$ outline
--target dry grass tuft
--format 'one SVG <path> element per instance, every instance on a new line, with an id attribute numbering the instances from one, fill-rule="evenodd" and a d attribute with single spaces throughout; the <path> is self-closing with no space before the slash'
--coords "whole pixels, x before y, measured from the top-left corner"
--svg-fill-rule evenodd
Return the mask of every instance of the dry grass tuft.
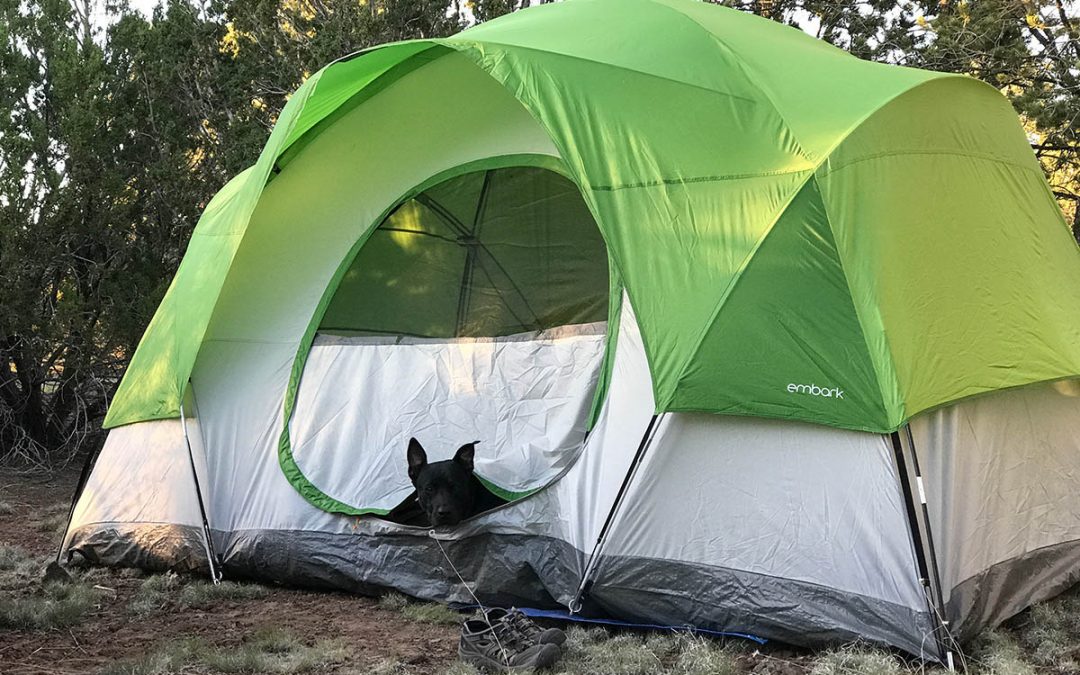
<path id="1" fill-rule="evenodd" d="M 0 628 L 27 630 L 47 630 L 69 626 L 79 623 L 91 608 L 96 606 L 102 594 L 89 584 L 76 582 L 67 584 L 53 583 L 46 584 L 37 592 L 30 595 L 20 595 L 4 599 L 0 604 Z"/>
<path id="2" fill-rule="evenodd" d="M 855 644 L 827 651 L 816 658 L 810 673 L 814 675 L 849 675 L 856 673 L 863 675 L 901 675 L 905 670 L 904 665 L 892 654 L 884 650 L 861 644 Z"/>
<path id="3" fill-rule="evenodd" d="M 168 641 L 140 659 L 115 664 L 103 671 L 103 675 L 164 675 L 168 673 L 195 672 L 281 674 L 285 675 L 323 670 L 345 662 L 351 654 L 341 641 L 326 640 L 307 645 L 293 634 L 279 629 L 269 628 L 260 630 L 236 646 L 215 646 L 198 637 L 185 637 Z"/>
<path id="4" fill-rule="evenodd" d="M 269 591 L 261 585 L 226 581 L 215 584 L 207 580 L 194 578 L 183 578 L 171 572 L 147 577 L 142 583 L 137 593 L 129 605 L 129 610 L 136 615 L 143 616 L 175 606 L 186 608 L 206 609 L 224 601 L 250 600 L 264 597 Z"/>

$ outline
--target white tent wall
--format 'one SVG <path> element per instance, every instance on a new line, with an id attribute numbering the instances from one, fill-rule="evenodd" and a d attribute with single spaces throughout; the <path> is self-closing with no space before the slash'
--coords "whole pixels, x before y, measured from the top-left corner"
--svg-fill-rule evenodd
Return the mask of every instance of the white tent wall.
<path id="1" fill-rule="evenodd" d="M 910 424 L 922 474 L 948 618 L 956 635 L 967 639 L 985 626 L 997 624 L 1030 604 L 1054 595 L 1080 580 L 1080 434 L 1080 381 L 1063 381 L 1031 386 L 974 398 L 917 417 Z"/>
<path id="2" fill-rule="evenodd" d="M 148 569 L 207 570 L 207 545 L 192 467 L 193 460 L 202 487 L 207 484 L 207 469 L 197 421 L 187 418 L 188 441 L 184 439 L 184 426 L 180 419 L 149 421 L 116 428 L 110 432 L 75 506 L 62 549 L 75 552 L 92 562 L 122 563 Z"/>
<path id="3" fill-rule="evenodd" d="M 407 472 L 404 451 L 413 436 L 425 446 L 429 462 L 450 459 L 460 445 L 479 440 L 475 458 L 476 473 L 508 492 L 521 493 L 547 485 L 572 465 L 581 449 L 604 352 L 607 324 L 600 322 L 492 338 L 409 338 L 405 337 L 318 335 L 305 365 L 290 430 L 293 456 L 305 477 L 323 493 L 354 508 L 391 510 L 413 491 Z"/>
<path id="4" fill-rule="evenodd" d="M 591 599 L 618 615 L 748 632 L 800 644 L 865 636 L 903 648 L 915 654 L 938 655 L 927 603 L 921 587 L 904 502 L 887 437 L 789 421 L 702 414 L 668 414 L 661 417 L 657 429 L 614 522 L 595 575 Z"/>

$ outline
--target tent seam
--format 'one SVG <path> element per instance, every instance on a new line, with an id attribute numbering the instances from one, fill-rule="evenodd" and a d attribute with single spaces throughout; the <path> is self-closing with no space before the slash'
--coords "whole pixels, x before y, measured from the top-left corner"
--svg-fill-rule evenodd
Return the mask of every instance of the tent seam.
<path id="1" fill-rule="evenodd" d="M 720 295 L 712 311 L 695 339 L 694 346 L 680 367 L 670 394 L 661 401 L 657 400 L 657 408 L 666 410 L 674 398 L 676 388 L 685 376 L 687 370 L 700 350 L 706 336 L 738 282 L 742 277 L 760 248 L 796 198 L 814 176 L 814 170 L 807 170 L 808 177 L 797 186 L 774 214 L 772 221 L 745 256 L 729 282 Z"/>
<path id="2" fill-rule="evenodd" d="M 798 150 L 798 154 L 809 162 L 814 163 L 814 156 L 808 152 L 795 132 L 784 116 L 771 93 L 764 87 L 757 83 L 763 80 L 755 69 L 747 63 L 722 39 L 692 17 L 666 4 L 652 0 L 640 0 L 645 3 L 663 8 L 692 24 L 725 52 L 739 68 L 746 80 L 762 95 L 781 122 Z"/>
<path id="3" fill-rule="evenodd" d="M 882 322 L 880 334 L 887 350 L 888 363 L 878 367 L 868 340 L 867 328 L 862 309 L 856 301 L 851 282 L 830 213 L 829 204 L 819 183 L 818 185 L 820 199 L 828 230 L 832 237 L 837 260 L 843 277 L 848 296 L 851 301 L 867 355 L 874 369 L 888 431 L 883 433 L 893 433 L 902 426 L 907 419 L 905 398 L 899 390 L 899 379 L 895 369 L 893 351 Z M 897 388 L 896 395 L 901 408 L 900 420 L 894 424 L 890 424 L 886 395 L 881 368 L 886 367 L 892 372 L 892 376 Z M 816 173 L 813 179 L 817 184 Z"/>
<path id="4" fill-rule="evenodd" d="M 856 158 L 835 167 L 820 167 L 817 172 L 822 178 L 863 162 L 890 157 L 905 156 L 948 156 L 963 157 L 1005 165 L 1021 170 L 1035 172 L 1042 176 L 1042 170 L 1037 166 L 1026 166 L 1008 159 L 991 155 L 987 153 L 982 153 L 959 151 L 900 150 L 896 151 L 876 153 Z"/>
<path id="5" fill-rule="evenodd" d="M 922 612 L 917 608 L 910 607 L 900 602 L 894 601 L 836 587 L 817 582 L 774 574 L 696 561 L 673 561 L 682 564 L 705 567 L 715 570 L 722 570 L 734 573 L 750 574 L 780 581 L 793 582 L 825 590 L 837 591 L 842 593 L 892 605 L 903 608 L 914 613 L 930 615 L 928 611 Z M 609 559 L 616 558 L 635 560 L 645 560 L 661 562 L 674 562 L 670 559 L 661 558 L 654 556 L 637 556 L 612 554 L 606 557 Z M 615 584 L 605 584 L 601 587 L 610 588 L 623 588 L 640 592 L 643 589 Z"/>
<path id="6" fill-rule="evenodd" d="M 767 171 L 682 178 L 659 179 L 654 181 L 646 181 L 613 185 L 589 185 L 590 189 L 611 192 L 626 189 L 633 189 L 655 187 L 666 185 L 678 185 L 735 180 L 740 180 L 796 174 L 814 170 L 814 166 L 791 169 L 779 169 Z"/>
<path id="7" fill-rule="evenodd" d="M 1080 536 L 1067 540 L 1044 545 L 1012 556 L 998 561 L 991 564 L 985 568 L 955 583 L 949 591 L 950 595 L 960 586 L 972 581 L 978 577 L 986 574 L 995 568 L 1016 561 L 1021 558 L 1042 552 L 1042 551 L 1056 547 L 1080 544 Z M 951 596 L 946 605 L 951 604 L 952 598 Z"/>
<path id="8" fill-rule="evenodd" d="M 435 40 L 437 43 L 449 46 L 459 52 L 471 49 L 476 49 L 486 46 L 493 46 L 508 49 L 541 53 L 583 63 L 588 63 L 665 81 L 753 104 L 758 102 L 753 99 L 728 92 L 710 88 L 702 85 L 662 75 L 598 60 L 536 47 L 486 40 L 455 40 L 451 37 Z M 503 83 L 481 67 L 484 72 L 501 84 Z"/>

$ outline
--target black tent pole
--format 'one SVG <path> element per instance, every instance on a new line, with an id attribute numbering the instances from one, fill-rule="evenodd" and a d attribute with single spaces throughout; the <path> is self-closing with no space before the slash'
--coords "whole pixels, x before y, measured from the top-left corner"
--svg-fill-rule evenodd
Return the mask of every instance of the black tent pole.
<path id="1" fill-rule="evenodd" d="M 930 537 L 930 529 L 929 516 L 921 476 L 917 469 L 917 457 L 914 461 L 915 477 L 919 491 L 919 500 L 921 504 L 921 512 L 927 535 L 924 541 L 917 507 L 911 485 L 911 480 L 903 445 L 899 432 L 891 432 L 890 437 L 907 517 L 909 529 L 916 557 L 920 584 L 927 593 L 927 601 L 931 614 L 931 620 L 940 627 L 935 632 L 935 638 L 940 653 L 945 659 L 949 671 L 955 670 L 953 661 L 955 641 L 952 637 L 944 613 L 943 599 L 937 568 L 936 557 Z M 913 443 L 910 451 L 915 454 Z M 910 438 L 910 427 L 906 430 Z"/>
<path id="2" fill-rule="evenodd" d="M 658 422 L 663 415 L 653 414 L 636 451 L 599 533 L 596 541 L 588 559 L 577 591 L 568 608 L 572 614 L 580 611 L 582 602 L 589 592 L 592 585 L 591 575 L 598 561 L 598 557 L 617 513 L 621 506 L 627 491 L 654 437 Z"/>

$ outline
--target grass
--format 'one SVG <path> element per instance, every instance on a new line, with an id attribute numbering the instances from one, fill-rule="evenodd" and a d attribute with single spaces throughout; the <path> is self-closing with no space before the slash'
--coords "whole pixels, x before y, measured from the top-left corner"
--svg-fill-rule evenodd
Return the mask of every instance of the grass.
<path id="1" fill-rule="evenodd" d="M 1080 673 L 1080 586 L 1051 601 L 1034 606 L 1029 613 L 1021 618 L 1017 633 L 1019 642 L 1033 664 L 1059 673 Z"/>
<path id="2" fill-rule="evenodd" d="M 191 636 L 170 640 L 139 659 L 116 663 L 102 671 L 102 675 L 164 675 L 169 673 L 186 672 L 286 674 L 310 672 L 343 663 L 349 658 L 350 652 L 340 640 L 323 640 L 309 646 L 292 633 L 279 629 L 261 629 L 238 645 L 215 646 L 198 637 Z"/>
<path id="3" fill-rule="evenodd" d="M 398 612 L 409 620 L 424 623 L 453 625 L 461 623 L 464 619 L 463 615 L 445 605 L 437 603 L 416 602 L 411 600 L 405 595 L 395 592 L 389 592 L 380 597 L 378 604 L 381 609 Z"/>
<path id="4" fill-rule="evenodd" d="M 217 584 L 200 579 L 193 579 L 184 585 L 179 595 L 178 602 L 179 606 L 200 609 L 204 609 L 225 601 L 232 601 L 258 599 L 267 596 L 268 588 L 256 584 L 242 583 L 230 581 L 222 581 Z"/>
<path id="5" fill-rule="evenodd" d="M 148 577 L 143 581 L 134 597 L 129 604 L 129 610 L 138 616 L 145 616 L 164 609 L 170 604 L 172 596 L 179 585 L 179 577 L 171 572 Z"/>
<path id="6" fill-rule="evenodd" d="M 102 594 L 86 583 L 75 583 L 67 584 L 51 583 L 44 586 L 39 593 L 28 596 L 14 597 L 0 601 L 0 628 L 27 630 L 45 630 L 70 626 L 79 623 L 91 608 L 96 606 Z"/>
<path id="7" fill-rule="evenodd" d="M 459 612 L 455 611 L 444 605 L 436 603 L 410 603 L 401 610 L 402 615 L 410 620 L 423 623 L 457 625 L 465 619 Z"/>
<path id="8" fill-rule="evenodd" d="M 9 503 L 4 501 L 0 500 L 0 515 L 9 515 L 15 512 L 15 507 Z"/>
<path id="9" fill-rule="evenodd" d="M 893 655 L 885 650 L 867 645 L 857 644 L 827 651 L 815 659 L 810 675 L 849 675 L 856 672 L 862 675 L 902 675 L 906 670 L 903 664 Z"/>
<path id="10" fill-rule="evenodd" d="M 792 658 L 742 641 L 720 641 L 682 633 L 628 633 L 593 627 L 568 626 L 564 655 L 551 675 L 734 675 L 738 673 L 824 675 L 901 675 L 944 674 L 940 667 L 905 663 L 895 652 L 862 643 Z M 260 585 L 226 582 L 216 585 L 201 579 L 182 577 L 172 573 L 147 576 L 129 570 L 73 569 L 71 584 L 41 584 L 41 574 L 48 558 L 32 555 L 17 546 L 0 544 L 0 629 L 47 630 L 76 625 L 108 597 L 93 584 L 106 584 L 110 576 L 134 578 L 139 585 L 128 607 L 136 617 L 185 608 L 206 609 L 222 602 L 262 598 L 270 591 Z M 321 640 L 312 644 L 282 630 L 260 630 L 236 645 L 216 646 L 197 636 L 168 640 L 141 658 L 113 664 L 106 672 L 154 675 L 168 673 L 300 673 L 350 667 L 350 651 L 341 641 Z M 1034 607 L 1000 627 L 985 632 L 967 648 L 967 662 L 971 675 L 1077 675 L 1080 671 L 1080 586 L 1056 598 Z M 378 606 L 415 623 L 457 625 L 463 617 L 442 604 L 418 602 L 396 592 L 381 597 Z M 378 675 L 411 675 L 426 670 L 399 660 L 387 659 L 354 671 Z M 456 661 L 440 671 L 440 675 L 476 675 L 480 671 Z"/>
<path id="11" fill-rule="evenodd" d="M 70 583 L 39 583 L 48 559 L 34 557 L 19 547 L 0 544 L 0 629 L 45 630 L 70 626 L 79 623 L 91 609 L 98 605 L 104 594 L 93 586 L 108 573 L 101 569 L 74 570 Z"/>
<path id="12" fill-rule="evenodd" d="M 264 597 L 269 592 L 264 586 L 227 581 L 222 581 L 217 584 L 201 579 L 184 579 L 172 572 L 146 577 L 129 605 L 129 610 L 137 616 L 145 616 L 174 606 L 184 608 L 206 609 L 224 601 L 250 600 Z"/>
<path id="13" fill-rule="evenodd" d="M 11 572 L 17 569 L 23 563 L 29 559 L 29 555 L 19 547 L 5 544 L 0 544 L 0 572 Z"/>
<path id="14" fill-rule="evenodd" d="M 25 593 L 27 589 L 34 588 L 41 575 L 47 561 L 43 559 L 33 557 L 21 548 L 15 546 L 0 544 L 0 593 L 8 592 Z"/>
<path id="15" fill-rule="evenodd" d="M 35 522 L 34 527 L 38 532 L 52 533 L 59 537 L 63 535 L 67 522 L 69 507 L 61 504 L 51 506 L 40 509 L 31 515 L 31 519 Z"/>
<path id="16" fill-rule="evenodd" d="M 723 642 L 677 632 L 643 634 L 629 633 L 609 633 L 606 629 L 571 626 L 567 630 L 567 641 L 563 648 L 563 656 L 550 673 L 554 675 L 731 675 L 746 671 L 740 669 L 739 656 L 749 652 L 742 644 Z M 453 663 L 441 675 L 477 675 L 482 672 L 467 664 Z M 385 666 L 383 672 L 394 675 L 410 672 L 399 664 L 396 670 Z"/>
<path id="17" fill-rule="evenodd" d="M 408 605 L 410 601 L 408 597 L 400 593 L 391 591 L 383 595 L 379 598 L 378 605 L 380 608 L 391 611 L 402 611 Z"/>

